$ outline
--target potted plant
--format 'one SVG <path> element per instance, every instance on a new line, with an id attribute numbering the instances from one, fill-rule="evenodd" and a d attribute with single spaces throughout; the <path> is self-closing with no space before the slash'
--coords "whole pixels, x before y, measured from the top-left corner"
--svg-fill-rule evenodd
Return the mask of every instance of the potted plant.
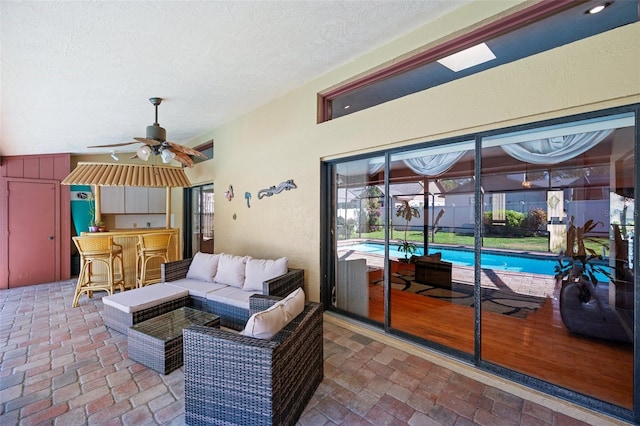
<path id="1" fill-rule="evenodd" d="M 104 221 L 101 221 L 97 223 L 98 231 L 101 232 L 106 232 L 108 231 L 108 227 L 106 225 Z"/>
<path id="2" fill-rule="evenodd" d="M 98 232 L 98 224 L 96 223 L 95 216 L 95 201 L 92 195 L 90 195 L 87 200 L 89 203 L 89 207 L 88 214 L 90 217 L 90 221 L 88 227 L 89 232 Z"/>
<path id="3" fill-rule="evenodd" d="M 407 200 L 403 200 L 401 205 L 396 212 L 396 217 L 402 217 L 405 221 L 404 239 L 398 241 L 398 244 L 397 248 L 399 252 L 404 253 L 404 261 L 408 263 L 410 257 L 417 251 L 417 247 L 415 243 L 408 241 L 407 236 L 410 221 L 414 218 L 420 218 L 420 211 L 415 207 L 411 206 Z"/>
<path id="4" fill-rule="evenodd" d="M 597 251 L 585 245 L 586 242 L 600 245 L 602 248 L 609 249 L 608 245 L 595 238 L 586 235 L 592 231 L 599 225 L 605 225 L 601 222 L 595 222 L 591 220 L 586 221 L 582 227 L 576 227 L 574 224 L 574 217 L 572 216 L 569 223 L 569 227 L 567 231 L 567 248 L 564 254 L 558 258 L 558 263 L 555 267 L 555 275 L 556 279 L 562 280 L 564 285 L 572 283 L 576 284 L 580 291 L 579 298 L 584 303 L 589 302 L 592 296 L 591 291 L 597 286 L 598 282 L 596 274 L 602 274 L 611 280 L 612 278 L 609 265 L 602 264 L 603 256 Z"/>

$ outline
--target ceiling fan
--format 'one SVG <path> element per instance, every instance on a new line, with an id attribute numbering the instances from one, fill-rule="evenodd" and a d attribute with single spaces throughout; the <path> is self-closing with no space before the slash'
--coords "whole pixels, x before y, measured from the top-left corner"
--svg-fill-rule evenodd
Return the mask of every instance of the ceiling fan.
<path id="1" fill-rule="evenodd" d="M 101 148 L 123 146 L 138 143 L 143 144 L 131 158 L 140 158 L 144 161 L 148 160 L 151 154 L 160 155 L 164 163 L 168 163 L 173 159 L 188 167 L 192 167 L 194 162 L 191 156 L 196 156 L 205 159 L 209 157 L 199 151 L 171 142 L 166 140 L 166 130 L 158 124 L 158 107 L 163 99 L 156 97 L 148 99 L 155 107 L 155 122 L 146 128 L 146 138 L 134 137 L 135 141 L 113 144 L 89 146 L 88 148 Z"/>

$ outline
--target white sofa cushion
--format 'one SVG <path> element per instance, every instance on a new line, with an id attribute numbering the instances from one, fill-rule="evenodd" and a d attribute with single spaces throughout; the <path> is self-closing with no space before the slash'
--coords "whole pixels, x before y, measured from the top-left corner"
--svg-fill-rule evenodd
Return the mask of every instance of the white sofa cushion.
<path id="1" fill-rule="evenodd" d="M 131 313 L 155 306 L 165 302 L 178 299 L 189 295 L 188 290 L 177 287 L 164 284 L 155 284 L 144 287 L 126 291 L 101 298 L 104 304 L 120 310 L 127 313 Z"/>
<path id="2" fill-rule="evenodd" d="M 250 296 L 258 293 L 246 291 L 240 288 L 229 286 L 227 286 L 220 289 L 205 294 L 207 299 L 223 303 L 229 305 L 249 310 L 249 300 Z"/>
<path id="3" fill-rule="evenodd" d="M 244 329 L 240 334 L 260 339 L 270 339 L 288 323 L 284 310 L 283 305 L 278 303 L 272 306 L 267 310 L 255 313 L 249 319 Z"/>
<path id="4" fill-rule="evenodd" d="M 246 264 L 245 279 L 243 287 L 244 290 L 263 292 L 263 282 L 280 276 L 288 272 L 288 259 L 284 257 L 276 260 L 264 259 L 259 259 L 249 258 Z"/>
<path id="5" fill-rule="evenodd" d="M 291 293 L 285 298 L 276 303 L 266 310 L 253 314 L 249 319 L 242 333 L 244 335 L 261 339 L 269 339 L 278 332 L 296 317 L 304 311 L 305 295 L 301 287 Z"/>
<path id="6" fill-rule="evenodd" d="M 188 278 L 176 280 L 175 281 L 167 282 L 165 284 L 188 290 L 190 296 L 195 296 L 205 298 L 207 293 L 226 287 L 228 285 L 211 282 L 202 281 Z"/>
<path id="7" fill-rule="evenodd" d="M 213 282 L 217 272 L 220 254 L 210 254 L 199 252 L 197 252 L 193 257 L 185 278 L 189 278 L 204 281 Z"/>
<path id="8" fill-rule="evenodd" d="M 248 257 L 246 256 L 237 256 L 224 253 L 220 255 L 217 272 L 214 280 L 215 282 L 241 288 L 244 285 L 246 264 Z"/>
<path id="9" fill-rule="evenodd" d="M 286 315 L 286 319 L 288 323 L 304 311 L 305 303 L 305 294 L 302 288 L 298 288 L 291 293 L 284 299 L 278 303 L 282 304 Z"/>

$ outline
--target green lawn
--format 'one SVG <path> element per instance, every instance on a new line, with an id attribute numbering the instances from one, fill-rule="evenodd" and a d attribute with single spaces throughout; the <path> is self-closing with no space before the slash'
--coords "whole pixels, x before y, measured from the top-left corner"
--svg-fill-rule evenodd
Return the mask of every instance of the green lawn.
<path id="1" fill-rule="evenodd" d="M 487 248 L 493 248 L 523 251 L 548 252 L 548 239 L 544 236 L 537 236 L 535 237 L 484 237 L 482 245 Z M 436 233 L 433 241 L 434 244 L 443 244 L 474 247 L 474 235 L 462 235 L 450 232 L 443 232 L 441 231 Z M 356 234 L 352 237 L 357 238 L 373 239 L 384 240 L 384 232 L 381 230 L 376 232 Z M 423 232 L 415 232 L 408 232 L 407 239 L 418 243 L 423 243 Z M 592 246 L 599 254 L 602 249 L 602 244 L 608 245 L 608 240 L 603 238 L 599 243 L 590 243 L 586 246 Z M 404 232 L 394 231 L 390 237 L 392 243 L 404 238 Z M 433 242 L 430 238 L 429 243 Z"/>

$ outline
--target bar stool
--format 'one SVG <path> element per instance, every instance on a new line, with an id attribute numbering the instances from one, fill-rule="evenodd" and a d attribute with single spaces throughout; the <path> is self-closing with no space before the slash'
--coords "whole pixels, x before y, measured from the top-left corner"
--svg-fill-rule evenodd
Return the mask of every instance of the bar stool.
<path id="1" fill-rule="evenodd" d="M 149 261 L 153 259 L 160 259 L 165 262 L 169 262 L 169 246 L 172 234 L 170 233 L 153 233 L 149 234 L 142 234 L 138 236 L 136 265 L 137 277 L 137 287 L 139 288 L 149 284 L 159 283 L 162 279 L 158 274 L 148 278 L 149 266 Z"/>
<path id="2" fill-rule="evenodd" d="M 80 294 L 87 293 L 90 299 L 93 295 L 93 291 L 105 291 L 110 295 L 114 293 L 116 288 L 124 292 L 124 275 L 122 251 L 122 246 L 113 242 L 113 237 L 109 236 L 87 236 L 79 237 L 75 236 L 73 240 L 80 254 L 81 266 L 72 306 L 77 307 Z M 94 263 L 101 266 L 98 271 L 92 271 Z M 116 272 L 116 264 L 120 270 Z"/>

